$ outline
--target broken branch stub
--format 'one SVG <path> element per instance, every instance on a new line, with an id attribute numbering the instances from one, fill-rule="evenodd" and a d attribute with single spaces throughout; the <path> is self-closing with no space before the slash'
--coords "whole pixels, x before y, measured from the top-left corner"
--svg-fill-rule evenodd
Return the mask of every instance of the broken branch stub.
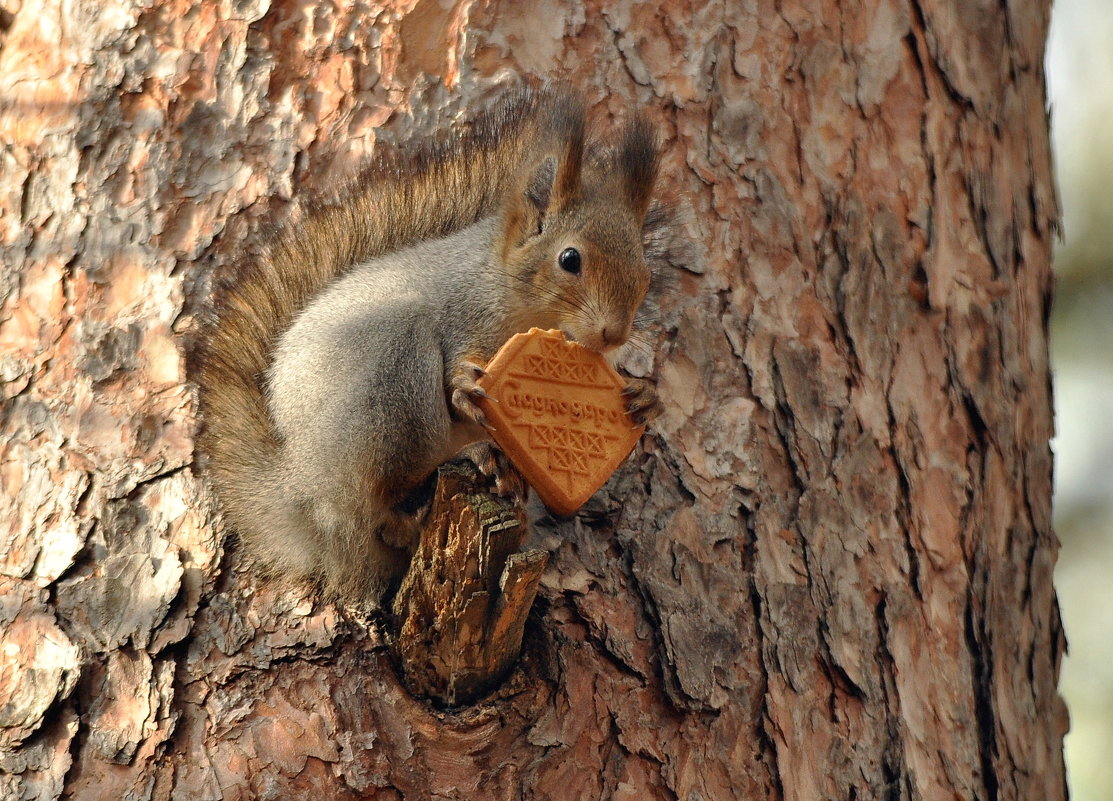
<path id="1" fill-rule="evenodd" d="M 539 550 L 517 552 L 529 528 L 525 511 L 518 503 L 492 494 L 485 487 L 487 482 L 469 462 L 458 460 L 440 468 L 434 501 L 409 568 L 394 601 L 394 613 L 399 626 L 394 648 L 408 687 L 413 694 L 453 706 L 470 703 L 493 688 L 505 676 L 519 654 L 525 623 L 549 555 Z"/>

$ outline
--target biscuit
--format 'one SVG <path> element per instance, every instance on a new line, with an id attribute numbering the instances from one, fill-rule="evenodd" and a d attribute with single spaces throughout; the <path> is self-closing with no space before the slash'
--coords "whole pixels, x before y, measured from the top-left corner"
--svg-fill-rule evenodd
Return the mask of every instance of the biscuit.
<path id="1" fill-rule="evenodd" d="M 492 428 L 491 435 L 551 511 L 563 515 L 571 515 L 600 488 L 631 451 L 645 429 L 634 424 L 628 414 L 621 393 L 626 383 L 600 354 L 566 340 L 560 331 L 533 328 L 527 333 L 514 335 L 496 354 L 477 383 L 490 397 L 478 401 Z"/>

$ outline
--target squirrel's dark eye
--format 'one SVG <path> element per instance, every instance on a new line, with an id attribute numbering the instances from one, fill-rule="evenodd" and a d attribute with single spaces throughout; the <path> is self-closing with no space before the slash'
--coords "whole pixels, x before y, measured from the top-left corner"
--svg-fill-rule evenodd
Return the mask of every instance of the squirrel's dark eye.
<path id="1" fill-rule="evenodd" d="M 566 271 L 578 275 L 581 271 L 581 255 L 577 249 L 570 247 L 563 250 L 558 257 L 558 263 L 561 268 Z"/>

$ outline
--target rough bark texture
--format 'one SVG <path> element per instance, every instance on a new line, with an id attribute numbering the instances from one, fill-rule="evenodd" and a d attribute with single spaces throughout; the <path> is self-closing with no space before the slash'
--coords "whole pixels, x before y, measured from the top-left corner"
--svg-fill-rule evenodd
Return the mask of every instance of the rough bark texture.
<path id="1" fill-rule="evenodd" d="M 1065 710 L 1055 690 L 1063 639 L 1050 575 L 1057 547 L 1050 525 L 1049 254 L 1057 212 L 1050 173 L 1042 62 L 1048 3 L 931 0 L 537 3 L 425 0 L 389 4 L 244 0 L 6 0 L 0 22 L 0 375 L 4 381 L 0 444 L 3 597 L 0 603 L 0 796 L 15 798 L 254 798 L 1063 799 Z M 696 251 L 663 307 L 656 352 L 630 366 L 657 379 L 667 410 L 619 474 L 574 521 L 537 520 L 533 545 L 552 551 L 521 665 L 495 694 L 462 713 L 439 713 L 403 690 L 376 632 L 292 588 L 260 583 L 221 532 L 202 476 L 192 472 L 194 408 L 179 346 L 215 270 L 316 191 L 335 185 L 381 138 L 427 130 L 495 92 L 508 73 L 572 79 L 604 114 L 643 104 L 666 134 L 665 176 L 693 210 L 685 230 Z"/>

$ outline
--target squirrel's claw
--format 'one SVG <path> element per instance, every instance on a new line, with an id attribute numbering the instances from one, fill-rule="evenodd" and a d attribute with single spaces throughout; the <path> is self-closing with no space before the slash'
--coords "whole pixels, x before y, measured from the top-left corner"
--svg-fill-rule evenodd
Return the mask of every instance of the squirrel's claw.
<path id="1" fill-rule="evenodd" d="M 622 390 L 622 394 L 625 398 L 625 404 L 627 412 L 634 423 L 639 426 L 645 425 L 659 415 L 663 408 L 654 385 L 644 379 L 628 378 L 626 387 Z"/>
<path id="2" fill-rule="evenodd" d="M 512 499 L 519 503 L 524 503 L 528 495 L 529 487 L 521 473 L 517 470 L 499 447 L 489 440 L 483 440 L 471 444 L 462 449 L 459 455 L 470 460 L 483 475 L 494 479 L 496 494 Z"/>
<path id="3" fill-rule="evenodd" d="M 489 431 L 494 430 L 486 416 L 474 401 L 472 397 L 482 397 L 482 395 L 470 394 L 465 389 L 457 388 L 452 392 L 452 405 L 455 412 L 461 417 L 475 423 Z"/>
<path id="4" fill-rule="evenodd" d="M 465 361 L 458 364 L 450 383 L 453 390 L 451 396 L 451 404 L 457 415 L 464 419 L 472 421 L 489 431 L 493 429 L 482 410 L 478 407 L 477 400 L 482 399 L 491 399 L 488 393 L 476 383 L 482 376 L 486 375 L 486 370 L 474 363 Z"/>
<path id="5" fill-rule="evenodd" d="M 528 494 L 528 486 L 521 474 L 498 447 L 489 440 L 481 440 L 464 448 L 459 454 L 471 460 L 483 475 L 494 480 L 495 492 L 499 495 L 524 503 Z M 457 365 L 450 382 L 452 388 L 451 403 L 456 414 L 465 419 L 473 421 L 488 431 L 495 430 L 476 401 L 483 399 L 494 401 L 476 382 L 487 373 L 481 366 L 469 361 L 461 361 Z"/>

